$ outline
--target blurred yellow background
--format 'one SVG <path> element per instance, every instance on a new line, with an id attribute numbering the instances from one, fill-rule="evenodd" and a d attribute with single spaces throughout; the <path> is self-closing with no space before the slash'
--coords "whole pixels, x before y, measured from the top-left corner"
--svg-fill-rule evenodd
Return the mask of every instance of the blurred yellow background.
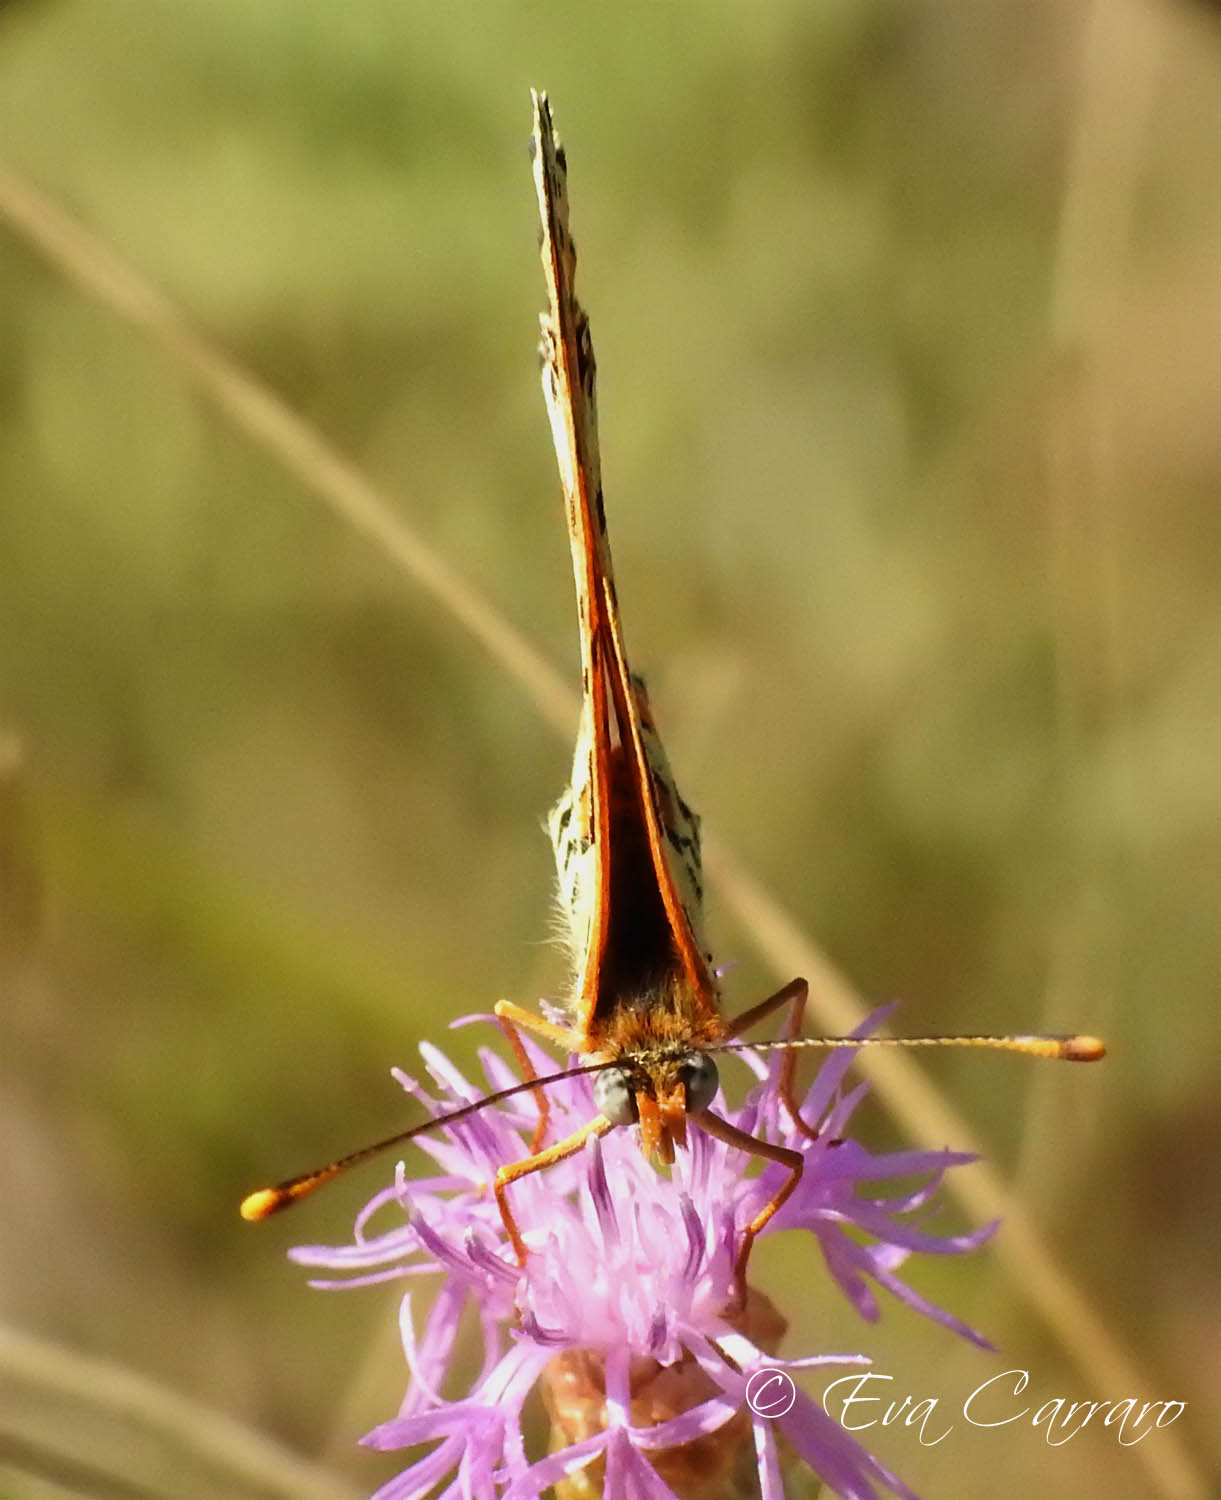
<path id="1" fill-rule="evenodd" d="M 900 1428 L 860 1436 L 932 1498 L 1200 1495 L 1221 1450 L 1218 981 L 1221 970 L 1221 19 L 1215 6 L 1077 0 L 549 6 L 12 0 L 0 9 L 0 158 L 68 210 L 384 489 L 400 516 L 571 677 L 576 657 L 569 561 L 534 352 L 542 287 L 528 165 L 529 85 L 548 88 L 568 153 L 582 286 L 598 352 L 605 480 L 625 621 L 685 796 L 871 1002 L 902 998 L 902 1030 L 1098 1030 L 1113 1054 L 1095 1070 L 977 1055 L 930 1069 L 1142 1374 L 1139 1389 L 1108 1389 L 1070 1360 L 991 1252 L 912 1270 L 912 1282 L 997 1340 L 994 1360 L 890 1304 L 879 1327 L 863 1326 L 827 1291 L 810 1247 L 766 1246 L 759 1276 L 794 1322 L 787 1352 L 866 1351 L 900 1391 L 953 1403 L 998 1370 L 1027 1368 L 1035 1398 L 1188 1400 L 1186 1417 L 1134 1450 L 1093 1429 L 1057 1449 L 1025 1425 L 955 1433 L 931 1450 Z M 332 1297 L 308 1291 L 284 1248 L 349 1235 L 352 1212 L 386 1177 L 377 1167 L 262 1229 L 237 1220 L 241 1193 L 408 1122 L 389 1070 L 459 1015 L 562 991 L 543 818 L 567 774 L 570 749 L 456 621 L 199 393 L 179 358 L 74 284 L 15 228 L 0 192 L 0 1315 L 8 1325 L 196 1400 L 330 1469 L 316 1493 L 369 1493 L 399 1466 L 354 1445 L 402 1396 L 393 1288 Z M 261 1495 L 113 1406 L 118 1377 L 42 1378 L 0 1354 L 0 1494 Z M 778 980 L 711 893 L 711 923 L 735 1010 Z M 879 1109 L 867 1127 L 877 1141 L 902 1139 Z"/>

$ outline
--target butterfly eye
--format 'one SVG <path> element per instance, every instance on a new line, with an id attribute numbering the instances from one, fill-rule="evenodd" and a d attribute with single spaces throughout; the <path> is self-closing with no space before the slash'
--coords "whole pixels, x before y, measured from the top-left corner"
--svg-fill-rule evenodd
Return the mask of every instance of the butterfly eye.
<path id="1" fill-rule="evenodd" d="M 593 1084 L 594 1102 L 600 1113 L 615 1126 L 629 1125 L 636 1122 L 638 1118 L 635 1096 L 626 1069 L 612 1066 L 597 1074 Z"/>
<path id="2" fill-rule="evenodd" d="M 697 1114 L 707 1110 L 715 1098 L 719 1085 L 718 1070 L 712 1058 L 703 1053 L 693 1053 L 681 1064 L 681 1076 L 686 1089 L 688 1114 Z"/>

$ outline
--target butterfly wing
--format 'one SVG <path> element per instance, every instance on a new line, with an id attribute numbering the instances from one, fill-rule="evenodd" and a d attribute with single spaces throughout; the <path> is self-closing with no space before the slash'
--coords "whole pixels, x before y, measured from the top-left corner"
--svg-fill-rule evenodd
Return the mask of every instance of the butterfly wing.
<path id="1" fill-rule="evenodd" d="M 569 229 L 565 157 L 556 140 L 546 95 L 534 94 L 533 168 L 542 226 L 541 252 L 550 301 L 541 318 L 542 381 L 565 498 L 578 603 L 583 689 L 583 704 L 570 786 L 549 817 L 562 895 L 570 919 L 577 966 L 577 1023 L 593 1051 L 617 1007 L 666 992 L 677 975 L 697 1016 L 718 1017 L 716 981 L 702 934 L 702 882 L 698 819 L 680 796 L 654 723 L 643 681 L 631 672 L 624 646 L 603 505 L 596 417 L 596 369 L 588 319 L 574 292 L 576 253 Z"/>

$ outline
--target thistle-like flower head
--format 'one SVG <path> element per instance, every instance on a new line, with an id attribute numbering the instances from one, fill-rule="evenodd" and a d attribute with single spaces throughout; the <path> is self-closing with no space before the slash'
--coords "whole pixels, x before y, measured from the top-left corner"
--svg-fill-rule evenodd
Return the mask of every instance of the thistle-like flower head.
<path id="1" fill-rule="evenodd" d="M 441 1500 L 527 1500 L 558 1484 L 565 1495 L 664 1500 L 761 1494 L 764 1500 L 782 1500 L 784 1467 L 802 1460 L 845 1500 L 868 1500 L 883 1490 L 908 1498 L 911 1492 L 796 1386 L 784 1414 L 758 1415 L 747 1401 L 751 1381 L 818 1365 L 869 1363 L 861 1354 L 777 1357 L 785 1321 L 768 1300 L 752 1289 L 743 1308 L 733 1309 L 733 1264 L 742 1229 L 777 1191 L 785 1170 L 772 1164 L 752 1177 L 749 1157 L 695 1129 L 668 1178 L 647 1164 L 630 1129 L 617 1130 L 570 1159 L 512 1184 L 513 1210 L 530 1251 L 524 1268 L 516 1263 L 490 1189 L 498 1167 L 526 1157 L 536 1114 L 529 1093 L 445 1127 L 419 1143 L 435 1162 L 436 1173 L 408 1182 L 403 1167 L 359 1214 L 352 1245 L 293 1250 L 298 1262 L 339 1274 L 314 1285 L 354 1286 L 441 1273 L 441 1287 L 419 1331 L 410 1292 L 401 1301 L 400 1325 L 410 1380 L 400 1411 L 363 1440 L 379 1450 L 434 1444 L 429 1452 L 380 1489 L 375 1500 L 413 1500 L 437 1490 Z M 873 1154 L 845 1134 L 866 1086 L 842 1090 L 852 1052 L 833 1053 L 803 1101 L 803 1118 L 820 1129 L 813 1141 L 795 1127 L 779 1103 L 775 1072 L 755 1061 L 759 1082 L 741 1110 L 726 1115 L 739 1128 L 802 1152 L 805 1163 L 799 1186 L 763 1233 L 805 1231 L 815 1237 L 823 1267 L 865 1319 L 879 1316 L 876 1287 L 986 1348 L 982 1337 L 908 1288 L 896 1273 L 912 1252 L 947 1254 L 974 1249 L 993 1228 L 943 1239 L 917 1223 L 948 1168 L 971 1158 L 945 1150 Z M 439 1099 L 402 1074 L 398 1081 L 438 1116 L 481 1096 L 438 1049 L 425 1045 L 423 1055 Z M 446 1397 L 460 1319 L 471 1308 L 482 1330 L 484 1364 L 468 1395 Z M 551 1086 L 552 1130 L 557 1137 L 575 1130 L 595 1113 L 588 1076 Z M 551 1453 L 529 1453 L 522 1412 L 537 1385 L 551 1417 Z M 480 1056 L 489 1093 L 516 1081 L 495 1053 Z M 879 1184 L 915 1174 L 920 1186 L 896 1194 Z"/>

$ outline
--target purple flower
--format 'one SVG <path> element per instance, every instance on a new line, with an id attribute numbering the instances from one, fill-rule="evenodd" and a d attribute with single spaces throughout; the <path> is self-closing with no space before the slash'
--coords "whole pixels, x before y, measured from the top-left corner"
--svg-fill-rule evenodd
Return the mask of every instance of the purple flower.
<path id="1" fill-rule="evenodd" d="M 638 1500 L 739 1493 L 734 1476 L 744 1469 L 764 1500 L 783 1500 L 782 1468 L 796 1456 L 845 1500 L 873 1500 L 880 1487 L 913 1500 L 909 1489 L 798 1388 L 784 1415 L 758 1416 L 746 1402 L 747 1387 L 756 1373 L 869 1362 L 861 1355 L 775 1356 L 786 1322 L 766 1298 L 750 1289 L 744 1309 L 731 1311 L 734 1256 L 742 1228 L 777 1191 L 786 1169 L 775 1165 L 747 1177 L 748 1157 L 694 1128 L 668 1179 L 644 1160 L 631 1129 L 616 1130 L 575 1157 L 513 1183 L 508 1192 L 531 1255 L 518 1267 L 490 1190 L 497 1167 L 527 1156 L 536 1115 L 527 1093 L 420 1138 L 437 1171 L 408 1185 L 403 1167 L 359 1214 L 349 1247 L 302 1247 L 290 1253 L 300 1263 L 344 1274 L 313 1286 L 354 1286 L 444 1272 L 444 1280 L 420 1331 L 408 1291 L 399 1318 L 410 1381 L 399 1413 L 363 1439 L 378 1450 L 432 1444 L 430 1451 L 379 1490 L 374 1500 L 414 1500 L 436 1490 L 440 1500 L 528 1500 L 559 1483 L 562 1492 Z M 853 1051 L 838 1051 L 824 1065 L 803 1103 L 803 1118 L 821 1131 L 814 1141 L 796 1129 L 778 1101 L 776 1070 L 743 1053 L 760 1080 L 741 1111 L 721 1111 L 739 1128 L 802 1152 L 806 1164 L 800 1184 L 763 1232 L 811 1231 L 834 1281 L 865 1318 L 879 1317 L 875 1286 L 986 1348 L 983 1337 L 908 1288 L 895 1273 L 911 1252 L 958 1253 L 977 1247 L 996 1227 L 942 1239 L 917 1224 L 947 1168 L 972 1158 L 945 1150 L 873 1154 L 843 1134 L 866 1086 L 841 1090 Z M 402 1086 L 437 1116 L 518 1080 L 498 1054 L 480 1052 L 487 1087 L 473 1087 L 437 1049 L 425 1044 L 421 1053 L 442 1097 L 433 1101 L 416 1081 L 396 1072 Z M 470 1308 L 482 1329 L 483 1366 L 469 1394 L 458 1401 L 443 1397 L 462 1313 Z M 574 1131 L 595 1113 L 589 1076 L 551 1085 L 552 1140 Z M 537 1385 L 551 1417 L 553 1451 L 542 1457 L 527 1454 L 522 1408 Z M 889 1197 L 879 1183 L 917 1173 L 921 1186 Z M 531 1050 L 540 1074 L 555 1065 Z"/>

